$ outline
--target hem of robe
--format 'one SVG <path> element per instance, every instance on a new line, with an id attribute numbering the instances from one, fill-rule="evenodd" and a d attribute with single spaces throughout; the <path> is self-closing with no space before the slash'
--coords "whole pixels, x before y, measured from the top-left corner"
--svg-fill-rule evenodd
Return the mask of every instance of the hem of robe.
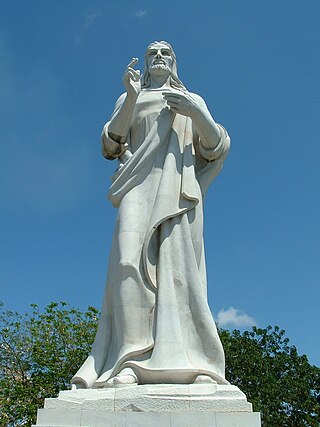
<path id="1" fill-rule="evenodd" d="M 85 384 L 87 388 L 94 387 L 104 387 L 109 379 L 113 377 L 125 367 L 133 367 L 140 384 L 147 383 L 171 383 L 192 384 L 198 375 L 208 375 L 220 384 L 229 384 L 223 377 L 211 371 L 194 367 L 174 368 L 167 369 L 163 366 L 159 369 L 139 366 L 140 361 L 129 359 L 142 352 L 138 350 L 138 352 L 129 351 L 122 355 L 110 369 L 106 369 L 107 362 L 104 369 L 98 370 L 94 369 L 95 359 L 94 353 L 90 356 L 93 360 L 85 362 L 70 382 L 76 384 Z M 148 259 L 148 248 L 152 235 L 159 226 L 168 219 L 181 215 L 195 208 L 201 198 L 201 191 L 197 191 L 193 188 L 189 189 L 187 177 L 191 173 L 197 181 L 194 166 L 188 168 L 184 166 L 181 175 L 181 186 L 177 205 L 173 206 L 174 209 L 164 212 L 160 211 L 160 215 L 151 216 L 142 252 L 144 271 L 150 286 L 154 292 L 158 291 L 150 273 Z M 168 140 L 168 124 L 161 130 L 164 138 L 156 132 L 157 138 L 153 139 L 150 132 L 145 141 L 133 156 L 116 173 L 109 193 L 109 197 L 115 207 L 120 205 L 123 195 L 130 191 L 137 173 L 149 160 L 147 153 L 155 155 L 163 138 L 170 144 L 170 136 Z M 221 169 L 221 163 L 218 158 L 216 161 L 206 165 L 201 175 L 210 175 L 210 182 Z M 168 115 L 168 111 L 163 111 L 162 121 Z M 129 180 L 124 180 L 125 174 L 129 175 Z M 203 190 L 200 178 L 199 190 Z M 174 120 L 169 111 L 170 122 Z M 157 129 L 157 124 L 153 128 L 154 133 Z M 186 154 L 184 150 L 180 155 L 185 156 Z M 172 122 L 169 127 L 171 130 Z"/>
<path id="2" fill-rule="evenodd" d="M 133 362 L 127 362 L 123 364 L 123 368 L 132 368 L 138 379 L 138 385 L 153 384 L 193 384 L 196 379 L 199 375 L 204 375 L 209 377 L 221 385 L 229 385 L 230 383 L 223 377 L 211 371 L 208 371 L 204 369 L 191 368 L 187 369 L 174 369 L 170 368 L 166 369 L 165 368 L 159 369 L 145 368 Z M 111 387 L 107 384 L 107 380 L 101 381 L 97 380 L 93 385 L 92 388 L 96 388 Z"/>

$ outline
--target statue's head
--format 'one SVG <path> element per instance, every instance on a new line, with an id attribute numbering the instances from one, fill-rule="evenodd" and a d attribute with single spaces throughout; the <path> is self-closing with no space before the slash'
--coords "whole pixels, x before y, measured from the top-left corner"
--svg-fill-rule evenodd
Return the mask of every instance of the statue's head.
<path id="1" fill-rule="evenodd" d="M 155 41 L 149 45 L 146 51 L 145 58 L 145 70 L 142 76 L 141 80 L 143 89 L 150 86 L 151 78 L 152 73 L 168 73 L 170 76 L 170 86 L 176 89 L 181 90 L 187 90 L 179 78 L 177 72 L 177 66 L 176 57 L 172 47 L 168 42 L 162 41 Z"/>

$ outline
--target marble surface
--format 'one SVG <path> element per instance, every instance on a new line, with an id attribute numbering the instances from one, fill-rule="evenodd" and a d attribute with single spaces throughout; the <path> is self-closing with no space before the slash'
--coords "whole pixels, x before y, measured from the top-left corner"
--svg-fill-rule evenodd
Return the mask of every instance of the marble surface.
<path id="1" fill-rule="evenodd" d="M 253 413 L 251 404 L 247 402 L 246 397 L 237 387 L 229 385 L 212 385 L 202 384 L 184 385 L 158 384 L 156 385 L 145 385 L 98 389 L 62 391 L 57 399 L 46 399 L 44 409 L 38 411 L 37 426 L 85 426 L 90 427 L 107 426 L 184 426 L 245 427 L 260 427 L 260 417 L 258 413 Z"/>
<path id="2" fill-rule="evenodd" d="M 238 387 L 230 385 L 204 384 L 181 385 L 163 384 L 158 384 L 154 385 L 138 385 L 116 388 L 105 388 L 97 390 L 93 389 L 82 389 L 60 392 L 58 398 L 46 399 L 45 404 L 45 409 L 82 409 L 103 410 L 121 412 L 131 411 L 136 412 L 160 412 L 171 411 L 184 412 L 188 411 L 195 412 L 213 411 L 224 412 L 233 412 L 237 411 L 252 412 L 252 405 L 248 403 L 245 394 L 240 391 Z"/>
<path id="3" fill-rule="evenodd" d="M 207 300 L 207 284 L 203 235 L 203 200 L 209 185 L 221 170 L 230 146 L 230 139 L 225 129 L 215 122 L 202 97 L 189 91 L 178 77 L 176 56 L 171 46 L 165 42 L 154 42 L 147 48 L 143 76 L 136 68 L 137 58 L 133 58 L 126 69 L 123 78 L 125 93 L 119 97 L 112 115 L 102 131 L 102 153 L 107 158 L 119 162 L 109 192 L 109 199 L 118 210 L 110 258 L 101 318 L 91 353 L 70 382 L 80 388 L 103 387 L 111 385 L 136 383 L 141 384 L 174 383 L 182 384 L 195 382 L 198 376 L 206 376 L 219 384 L 226 384 L 224 353 Z M 224 286 L 215 282 L 212 286 Z"/>
<path id="4" fill-rule="evenodd" d="M 131 60 L 122 78 L 125 90 L 116 103 L 114 112 L 102 131 L 102 153 L 108 159 L 119 163 L 113 178 L 108 197 L 118 212 L 110 255 L 106 287 L 100 322 L 90 355 L 72 379 L 73 390 L 61 391 L 57 399 L 46 399 L 44 408 L 38 411 L 37 426 L 81 426 L 85 427 L 112 426 L 167 426 L 260 427 L 260 415 L 252 412 L 252 406 L 241 391 L 226 380 L 224 352 L 207 300 L 207 284 L 203 235 L 203 201 L 209 186 L 221 170 L 230 146 L 230 139 L 226 130 L 214 120 L 203 99 L 197 94 L 189 92 L 178 76 L 176 55 L 169 43 L 153 42 L 146 50 L 144 75 L 136 69 L 137 57 Z"/>
<path id="5" fill-rule="evenodd" d="M 50 415 L 47 412 L 45 416 L 40 415 L 39 422 L 35 427 L 131 427 L 226 427 L 261 427 L 260 413 L 191 413 L 172 413 L 168 412 L 164 413 L 140 413 L 134 412 L 112 413 L 108 413 L 101 411 L 84 411 L 81 413 L 74 411 L 66 412 L 59 415 L 53 409 Z"/>

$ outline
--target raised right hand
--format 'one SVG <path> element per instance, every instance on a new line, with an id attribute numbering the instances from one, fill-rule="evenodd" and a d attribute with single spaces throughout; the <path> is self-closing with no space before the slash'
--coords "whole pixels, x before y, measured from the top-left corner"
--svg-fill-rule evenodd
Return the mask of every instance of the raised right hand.
<path id="1" fill-rule="evenodd" d="M 138 62 L 138 58 L 133 58 L 128 65 L 124 74 L 123 79 L 123 83 L 126 89 L 128 95 L 137 96 L 138 96 L 141 91 L 140 71 L 133 68 Z"/>

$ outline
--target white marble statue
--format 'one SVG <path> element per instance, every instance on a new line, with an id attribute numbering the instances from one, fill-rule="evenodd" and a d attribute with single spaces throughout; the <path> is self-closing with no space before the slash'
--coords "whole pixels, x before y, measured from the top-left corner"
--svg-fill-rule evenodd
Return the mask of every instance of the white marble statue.
<path id="1" fill-rule="evenodd" d="M 104 127 L 102 135 L 102 152 L 107 159 L 118 159 L 119 166 L 112 179 L 109 198 L 118 211 L 109 264 L 106 288 L 101 318 L 91 353 L 71 381 L 78 388 L 112 387 L 133 384 L 190 384 L 196 382 L 227 384 L 224 372 L 224 353 L 207 300 L 207 289 L 203 234 L 203 199 L 209 185 L 220 171 L 229 149 L 230 140 L 225 129 L 215 122 L 201 97 L 188 91 L 178 77 L 176 59 L 173 49 L 166 41 L 152 43 L 147 49 L 145 57 L 145 71 L 143 75 L 134 68 L 139 59 L 133 58 L 125 72 L 123 80 L 126 91 L 118 100 L 110 120 Z"/>

